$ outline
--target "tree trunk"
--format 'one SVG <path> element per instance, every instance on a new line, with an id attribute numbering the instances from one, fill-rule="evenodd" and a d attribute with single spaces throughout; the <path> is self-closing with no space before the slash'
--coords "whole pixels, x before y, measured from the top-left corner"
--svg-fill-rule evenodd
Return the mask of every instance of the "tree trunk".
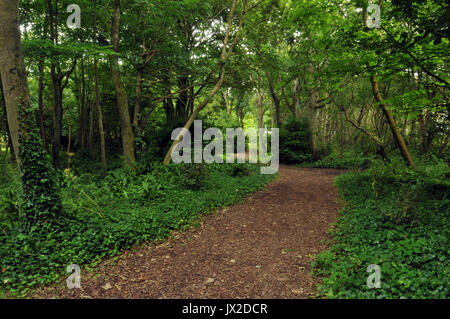
<path id="1" fill-rule="evenodd" d="M 94 57 L 94 70 L 95 92 L 95 105 L 97 109 L 98 115 L 98 120 L 100 140 L 101 158 L 102 167 L 102 171 L 103 175 L 106 175 L 107 166 L 106 157 L 106 147 L 104 130 L 103 121 L 103 115 L 99 100 L 98 72 L 98 61 L 96 57 Z M 93 41 L 96 42 L 97 36 L 97 17 L 96 12 L 97 4 L 97 0 L 94 0 L 94 37 Z"/>
<path id="2" fill-rule="evenodd" d="M 293 114 L 294 118 L 298 118 L 298 114 L 299 96 L 299 86 L 298 81 L 299 80 L 295 79 L 293 81 Z"/>
<path id="3" fill-rule="evenodd" d="M 269 87 L 271 94 L 274 106 L 275 116 L 275 121 L 276 127 L 279 127 L 281 123 L 280 103 L 280 99 L 275 91 L 275 89 L 272 78 L 268 72 L 266 72 L 267 80 L 268 78 Z"/>
<path id="4" fill-rule="evenodd" d="M 3 89 L 3 93 L 7 114 L 8 126 L 17 162 L 20 167 L 19 144 L 19 108 L 23 110 L 27 110 L 31 109 L 31 103 L 26 71 L 23 58 L 19 25 L 18 4 L 18 0 L 4 0 L 0 2 L 0 19 L 1 23 L 0 34 L 0 43 L 3 43 L 0 47 L 0 76 Z M 30 125 L 28 121 L 24 121 L 25 127 L 21 128 L 26 134 L 27 130 L 26 125 Z M 22 113 L 20 119 L 24 116 L 30 116 Z"/>
<path id="5" fill-rule="evenodd" d="M 258 100 L 257 104 L 258 108 L 258 128 L 263 128 L 264 107 L 264 92 L 258 92 L 257 94 Z"/>
<path id="6" fill-rule="evenodd" d="M 273 100 L 272 98 L 272 103 L 270 105 L 271 124 L 271 128 L 275 128 L 277 127 L 276 120 L 275 109 Z"/>
<path id="7" fill-rule="evenodd" d="M 373 94 L 379 105 L 389 124 L 395 141 L 397 145 L 400 149 L 402 156 L 407 166 L 413 166 L 413 161 L 405 142 L 397 126 L 394 118 L 391 111 L 387 106 L 382 97 L 379 91 L 379 88 L 377 80 L 375 76 L 371 76 L 370 78 L 372 85 Z"/>
<path id="8" fill-rule="evenodd" d="M 318 150 L 317 125 L 317 121 L 316 116 L 319 97 L 319 92 L 314 84 L 309 86 L 308 93 L 308 97 L 309 101 L 308 106 L 309 112 L 308 116 L 309 120 L 309 124 L 311 132 L 311 149 L 313 157 L 316 159 L 319 157 Z M 312 63 L 309 63 L 307 69 L 308 75 L 309 73 L 311 79 L 313 79 L 314 67 Z"/>
<path id="9" fill-rule="evenodd" d="M 128 99 L 127 93 L 120 77 L 119 64 L 119 60 L 118 55 L 113 55 L 110 60 L 112 81 L 116 90 L 117 104 L 119 113 L 122 137 L 122 142 L 125 164 L 129 168 L 134 169 L 136 160 L 135 155 L 135 139 L 129 112 Z M 112 42 L 114 51 L 119 53 L 119 34 L 120 18 L 121 0 L 114 0 L 112 23 Z"/>
<path id="10" fill-rule="evenodd" d="M 379 104 L 379 106 L 385 117 L 390 127 L 395 141 L 401 152 L 403 158 L 407 166 L 413 166 L 413 161 L 405 142 L 398 128 L 392 113 L 385 102 L 380 93 L 379 88 L 378 82 L 375 75 L 371 75 L 370 78 L 371 83 L 373 95 L 375 99 Z M 363 24 L 367 27 L 367 13 L 364 8 L 362 12 L 363 16 Z"/>
<path id="11" fill-rule="evenodd" d="M 107 165 L 106 158 L 106 154 L 105 137 L 103 123 L 103 116 L 101 107 L 99 101 L 98 79 L 98 68 L 97 66 L 98 62 L 96 58 L 94 58 L 94 65 L 95 87 L 95 102 L 98 113 L 98 120 L 99 130 L 100 140 L 101 154 L 101 158 L 103 174 L 106 174 Z"/>
<path id="12" fill-rule="evenodd" d="M 86 135 L 87 127 L 87 120 L 86 97 L 86 88 L 85 77 L 84 60 L 82 57 L 81 62 L 81 77 L 80 81 L 81 89 L 80 106 L 79 135 L 80 144 L 80 148 L 83 152 L 86 148 L 86 139 L 87 133 Z"/>
<path id="13" fill-rule="evenodd" d="M 138 66 L 137 74 L 136 87 L 136 99 L 134 113 L 133 120 L 133 124 L 135 127 L 135 129 L 139 128 L 139 124 L 140 104 L 140 100 L 142 89 L 142 80 L 143 68 L 140 66 Z"/>
<path id="14" fill-rule="evenodd" d="M 53 163 L 55 167 L 59 167 L 59 152 L 61 145 L 62 114 L 61 109 L 60 102 L 62 99 L 60 96 L 59 73 L 59 69 L 56 62 L 52 60 L 51 69 L 51 76 L 53 95 L 53 130 L 52 153 Z M 55 0 L 55 6 L 53 7 L 53 0 L 47 0 L 47 7 L 49 24 L 50 32 L 50 38 L 52 43 L 56 45 L 58 41 L 57 18 L 57 0 Z"/>
<path id="15" fill-rule="evenodd" d="M 38 68 L 39 72 L 38 87 L 38 105 L 37 118 L 39 125 L 41 138 L 42 140 L 44 149 L 48 151 L 48 147 L 46 138 L 44 122 L 43 107 L 43 101 L 44 79 L 44 68 L 42 59 L 39 63 Z"/>
<path id="16" fill-rule="evenodd" d="M 0 57 L 0 73 L 4 94 L 9 130 L 17 163 L 20 167 L 19 146 L 19 108 L 28 109 L 31 107 L 27 78 L 22 52 L 18 14 L 18 0 L 4 0 L 0 2 L 0 19 L 1 23 L 0 34 Z"/>

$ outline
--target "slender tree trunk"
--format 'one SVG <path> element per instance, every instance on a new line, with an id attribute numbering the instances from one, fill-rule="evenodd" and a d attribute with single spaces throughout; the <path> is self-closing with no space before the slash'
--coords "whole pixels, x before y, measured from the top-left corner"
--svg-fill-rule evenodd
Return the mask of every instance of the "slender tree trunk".
<path id="1" fill-rule="evenodd" d="M 228 96 L 228 92 L 223 90 L 221 92 L 223 100 L 224 100 L 225 105 L 225 109 L 228 114 L 230 114 L 229 107 Z"/>
<path id="2" fill-rule="evenodd" d="M 272 103 L 270 105 L 271 122 L 271 126 L 272 128 L 276 128 L 277 126 L 276 121 L 275 108 L 274 103 L 272 98 Z"/>
<path id="3" fill-rule="evenodd" d="M 293 94 L 293 114 L 295 118 L 298 118 L 298 114 L 299 96 L 299 87 L 298 80 L 296 79 L 294 80 L 293 81 L 293 88 L 292 88 L 294 93 Z"/>
<path id="4" fill-rule="evenodd" d="M 122 137 L 122 142 L 125 164 L 128 167 L 134 169 L 136 160 L 135 155 L 135 141 L 134 132 L 132 128 L 129 110 L 127 93 L 120 77 L 119 64 L 119 60 L 118 55 L 113 55 L 110 60 L 112 81 L 116 90 L 117 104 L 119 113 Z M 114 0 L 112 23 L 112 42 L 114 51 L 119 53 L 119 34 L 120 18 L 121 0 Z"/>
<path id="5" fill-rule="evenodd" d="M 139 120 L 140 108 L 141 104 L 140 101 L 142 89 L 143 68 L 139 66 L 137 71 L 136 90 L 136 99 L 134 113 L 133 120 L 133 124 L 135 127 L 135 129 L 139 128 Z"/>
<path id="6" fill-rule="evenodd" d="M 92 81 L 93 83 L 92 77 L 90 72 L 88 72 L 89 76 L 88 85 L 87 104 L 87 108 L 89 115 L 89 131 L 88 135 L 87 144 L 88 148 L 92 155 L 94 152 L 94 147 L 93 143 L 94 133 L 94 99 L 92 96 Z"/>
<path id="7" fill-rule="evenodd" d="M 58 81 L 56 73 L 56 65 L 53 63 L 51 67 L 51 72 L 53 95 L 53 142 L 52 148 L 53 162 L 56 168 L 59 166 L 59 150 L 61 146 L 61 135 L 60 124 L 61 120 L 59 102 L 60 99 L 59 94 Z"/>
<path id="8" fill-rule="evenodd" d="M 258 100 L 257 104 L 258 108 L 258 128 L 263 128 L 264 109 L 264 92 L 258 92 L 257 94 Z"/>
<path id="9" fill-rule="evenodd" d="M 62 100 L 60 96 L 59 75 L 59 69 L 56 62 L 52 60 L 51 69 L 51 76 L 53 95 L 53 130 L 52 153 L 53 163 L 55 167 L 59 167 L 59 151 L 61 147 L 61 139 L 62 117 L 60 102 Z M 57 7 L 58 0 L 56 0 L 53 7 L 53 0 L 47 0 L 48 20 L 49 20 L 50 36 L 52 43 L 56 45 L 58 41 L 57 18 L 58 13 L 57 11 Z"/>
<path id="10" fill-rule="evenodd" d="M 104 176 L 107 170 L 106 153 L 106 147 L 104 130 L 103 121 L 103 115 L 99 100 L 98 72 L 98 61 L 96 57 L 94 57 L 94 70 L 95 92 L 95 105 L 97 109 L 98 115 L 99 134 L 100 138 L 101 161 L 102 165 L 102 172 Z M 97 4 L 97 0 L 94 0 L 94 37 L 93 42 L 97 42 L 97 17 L 96 12 Z"/>
<path id="11" fill-rule="evenodd" d="M 177 81 L 180 92 L 179 96 L 176 101 L 176 118 L 185 120 L 188 114 L 188 92 L 186 89 L 188 88 L 189 84 L 188 78 L 185 76 L 179 76 Z M 183 73 L 185 72 L 181 71 L 179 72 Z"/>
<path id="12" fill-rule="evenodd" d="M 317 109 L 319 97 L 319 93 L 315 85 L 310 85 L 310 88 L 308 90 L 308 97 L 309 101 L 308 106 L 309 114 L 308 114 L 310 130 L 311 130 L 311 149 L 313 157 L 316 159 L 319 157 L 318 150 L 318 139 L 317 134 L 318 136 L 317 119 Z M 314 67 L 312 63 L 308 63 L 307 71 L 312 80 L 314 77 Z"/>
<path id="13" fill-rule="evenodd" d="M 43 101 L 44 79 L 44 70 L 43 61 L 41 60 L 38 65 L 39 74 L 38 85 L 38 105 L 37 118 L 40 130 L 40 133 L 43 144 L 44 149 L 48 151 L 48 147 L 46 138 L 44 122 L 43 107 Z"/>
<path id="14" fill-rule="evenodd" d="M 106 158 L 106 152 L 105 137 L 103 123 L 103 116 L 101 107 L 99 101 L 98 77 L 98 68 L 97 66 L 98 62 L 96 58 L 94 59 L 95 93 L 95 102 L 98 113 L 98 118 L 99 132 L 100 138 L 101 158 L 103 174 L 106 174 L 107 165 Z"/>
<path id="15" fill-rule="evenodd" d="M 71 147 L 72 131 L 72 126 L 69 118 L 67 117 L 66 116 L 68 127 L 68 142 L 67 146 L 66 153 L 70 159 L 70 153 Z"/>
<path id="16" fill-rule="evenodd" d="M 81 76 L 80 80 L 81 90 L 80 105 L 79 134 L 80 144 L 80 148 L 83 152 L 86 148 L 86 134 L 87 126 L 86 93 L 85 73 L 84 64 L 84 60 L 82 57 L 81 62 Z"/>
<path id="17" fill-rule="evenodd" d="M 89 111 L 90 115 L 89 130 L 88 144 L 88 148 L 91 153 L 94 153 L 94 147 L 93 143 L 94 133 L 94 110 L 93 101 L 89 100 Z"/>

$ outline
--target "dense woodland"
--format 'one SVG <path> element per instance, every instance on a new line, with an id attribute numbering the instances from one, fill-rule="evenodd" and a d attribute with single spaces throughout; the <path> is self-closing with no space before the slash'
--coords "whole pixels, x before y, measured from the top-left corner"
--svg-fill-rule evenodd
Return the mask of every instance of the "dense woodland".
<path id="1" fill-rule="evenodd" d="M 194 120 L 203 120 L 203 128 L 280 128 L 280 163 L 305 167 L 348 169 L 335 181 L 345 207 L 332 232 L 335 244 L 312 261 L 313 275 L 323 279 L 316 296 L 334 298 L 449 298 L 449 274 L 450 151 L 449 2 L 442 0 L 407 0 L 373 1 L 381 8 L 379 26 L 376 13 L 365 0 L 58 0 L 0 1 L 0 170 L 0 296 L 26 295 L 36 287 L 55 283 L 70 263 L 92 268 L 102 259 L 116 255 L 138 243 L 164 239 L 175 229 L 194 224 L 200 214 L 233 204 L 277 177 L 259 174 L 258 164 L 172 164 L 170 155 L 177 141 L 172 141 L 171 132 L 180 126 L 192 131 Z M 368 264 L 380 264 L 384 280 L 380 290 L 365 287 Z M 69 5 L 79 5 L 81 21 L 78 27 Z"/>

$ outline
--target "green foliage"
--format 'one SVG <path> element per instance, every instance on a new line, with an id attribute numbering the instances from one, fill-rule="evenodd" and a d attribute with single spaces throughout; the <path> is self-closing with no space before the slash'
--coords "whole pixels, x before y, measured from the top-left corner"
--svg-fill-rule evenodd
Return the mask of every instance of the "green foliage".
<path id="1" fill-rule="evenodd" d="M 23 232 L 33 232 L 31 231 L 44 232 L 52 225 L 56 225 L 61 211 L 61 206 L 59 196 L 59 191 L 55 172 L 51 164 L 50 156 L 45 151 L 42 147 L 40 136 L 36 130 L 37 126 L 31 118 L 33 118 L 33 114 L 27 110 L 21 110 L 22 122 L 19 137 L 20 146 L 19 151 L 21 161 L 20 168 L 22 190 L 21 207 L 21 227 Z"/>
<path id="2" fill-rule="evenodd" d="M 445 163 L 435 160 L 425 165 L 419 163 L 415 169 L 405 169 L 399 158 L 389 165 L 377 164 L 365 172 L 349 172 L 338 177 L 336 181 L 341 196 L 347 203 L 339 219 L 337 227 L 332 232 L 334 243 L 330 250 L 321 253 L 313 264 L 315 273 L 323 277 L 323 283 L 319 290 L 324 296 L 332 298 L 449 298 L 448 282 L 450 268 L 449 255 L 450 222 L 449 218 L 450 204 L 448 197 L 450 193 L 449 168 Z M 366 279 L 371 274 L 365 271 L 370 264 L 378 264 L 381 268 L 381 289 L 371 289 L 366 286 Z"/>
<path id="3" fill-rule="evenodd" d="M 311 134 L 307 120 L 304 119 L 300 120 L 291 118 L 280 127 L 280 161 L 289 164 L 296 164 L 310 161 L 312 159 L 311 148 Z"/>
<path id="4" fill-rule="evenodd" d="M 250 164 L 233 164 L 233 165 L 231 173 L 232 176 L 240 176 L 238 177 L 249 176 L 250 174 Z"/>
<path id="5" fill-rule="evenodd" d="M 329 155 L 324 157 L 324 158 L 313 163 L 309 166 L 317 167 L 326 168 L 344 168 L 348 169 L 353 168 L 367 168 L 371 162 L 369 158 L 365 156 L 360 153 L 353 151 L 347 151 L 340 154 L 336 153 L 338 152 L 333 152 Z"/>
<path id="6" fill-rule="evenodd" d="M 17 195 L 20 191 L 20 181 L 17 169 L 10 164 L 4 163 L 0 163 L 0 234 L 7 234 L 18 227 L 20 218 L 20 201 Z"/>
<path id="7" fill-rule="evenodd" d="M 201 163 L 199 164 L 190 164 L 184 165 L 183 177 L 184 177 L 185 186 L 187 189 L 198 190 L 204 186 L 205 181 L 208 176 L 208 170 L 207 165 Z"/>
<path id="8" fill-rule="evenodd" d="M 63 177 L 61 195 L 64 211 L 63 226 L 40 236 L 28 237 L 15 230 L 7 236 L 0 236 L 0 269 L 5 269 L 0 274 L 0 283 L 4 283 L 2 288 L 13 294 L 23 294 L 31 287 L 51 283 L 57 280 L 67 265 L 72 263 L 92 266 L 98 263 L 104 257 L 117 255 L 121 251 L 141 242 L 150 242 L 168 237 L 173 230 L 190 224 L 202 214 L 217 208 L 227 206 L 241 200 L 246 195 L 264 186 L 273 176 L 259 174 L 259 165 L 250 166 L 250 175 L 237 178 L 230 175 L 233 165 L 206 165 L 191 173 L 186 173 L 196 165 L 164 165 L 153 163 L 150 167 L 151 172 L 140 175 L 119 169 L 111 172 L 103 179 L 99 176 L 90 174 L 74 175 L 73 171 L 66 170 Z M 186 176 L 203 181 L 203 187 L 198 190 L 189 189 L 192 182 L 186 183 Z M 210 172 L 206 180 L 203 175 L 205 171 Z"/>

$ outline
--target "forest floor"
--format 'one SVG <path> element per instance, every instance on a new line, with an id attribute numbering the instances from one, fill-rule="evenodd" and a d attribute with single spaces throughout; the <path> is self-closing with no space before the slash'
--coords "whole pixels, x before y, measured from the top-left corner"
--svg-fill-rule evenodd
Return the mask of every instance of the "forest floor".
<path id="1" fill-rule="evenodd" d="M 318 280 L 310 276 L 310 264 L 315 254 L 329 247 L 327 231 L 336 220 L 337 213 L 341 206 L 333 183 L 334 179 L 343 170 L 303 168 L 280 166 L 279 178 L 269 183 L 266 188 L 251 195 L 242 203 L 220 210 L 201 219 L 200 226 L 174 232 L 169 240 L 150 245 L 142 245 L 130 251 L 125 251 L 120 257 L 104 261 L 93 271 L 82 271 L 81 289 L 68 289 L 63 281 L 57 285 L 40 289 L 33 294 L 33 298 L 307 298 L 315 296 Z"/>

